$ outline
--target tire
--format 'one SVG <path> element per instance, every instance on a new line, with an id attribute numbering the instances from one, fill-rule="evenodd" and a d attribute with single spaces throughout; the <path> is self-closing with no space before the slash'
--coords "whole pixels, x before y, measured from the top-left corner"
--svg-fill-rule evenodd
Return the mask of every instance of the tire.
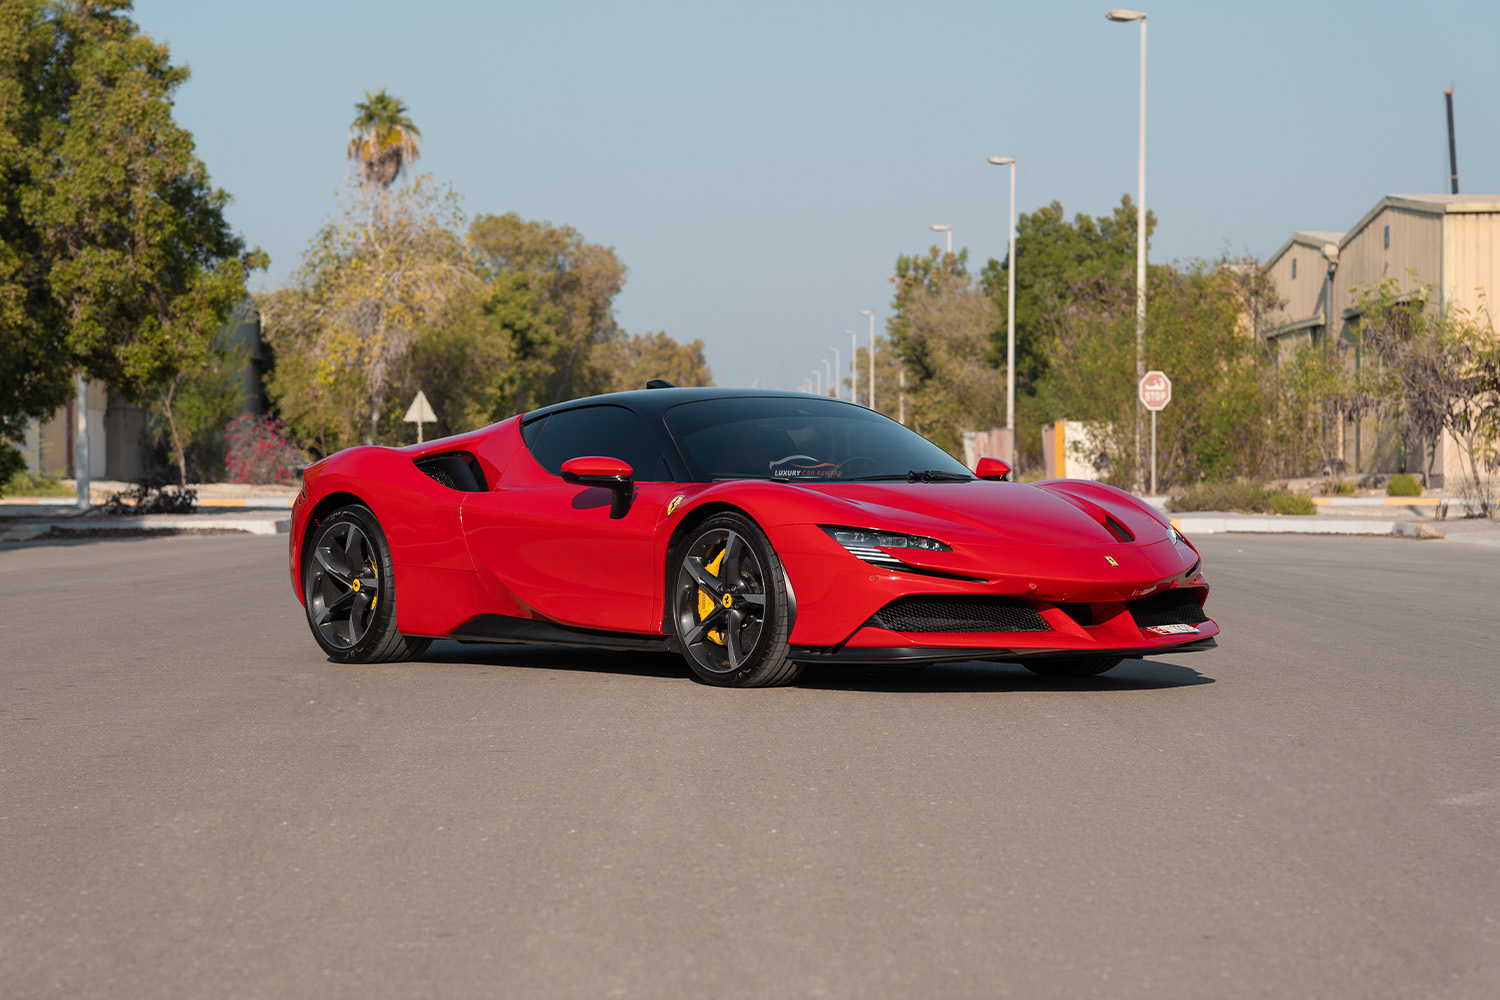
<path id="1" fill-rule="evenodd" d="M 420 656 L 432 640 L 403 636 L 396 629 L 396 597 L 390 548 L 377 520 L 368 508 L 352 504 L 335 511 L 317 526 L 302 563 L 304 602 L 309 625 L 318 644 L 332 661 L 344 663 L 371 663 L 404 661 Z"/>
<path id="2" fill-rule="evenodd" d="M 1022 661 L 1022 665 L 1027 669 L 1039 675 L 1053 677 L 1080 677 L 1101 674 L 1122 663 L 1123 657 L 1055 657 L 1050 658 Z"/>
<path id="3" fill-rule="evenodd" d="M 702 523 L 674 550 L 671 607 L 681 651 L 696 679 L 715 686 L 753 687 L 781 685 L 795 680 L 803 667 L 789 658 L 790 617 L 784 568 L 765 535 L 752 521 L 741 515 L 726 512 Z"/>

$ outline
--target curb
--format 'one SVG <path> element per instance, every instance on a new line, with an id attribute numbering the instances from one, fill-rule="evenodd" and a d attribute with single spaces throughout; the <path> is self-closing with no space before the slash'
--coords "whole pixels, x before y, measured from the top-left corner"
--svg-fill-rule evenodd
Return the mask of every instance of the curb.
<path id="1" fill-rule="evenodd" d="M 1308 516 L 1262 516 L 1182 515 L 1169 519 L 1172 526 L 1187 535 L 1233 533 L 1379 535 L 1421 538 L 1443 538 L 1444 534 L 1427 523 L 1389 520 L 1362 520 L 1349 518 L 1325 519 Z"/>
<path id="2" fill-rule="evenodd" d="M 127 537 L 156 535 L 241 533 L 265 536 L 287 534 L 290 529 L 290 519 L 159 515 L 147 515 L 142 517 L 123 517 L 104 520 L 44 522 L 21 525 L 0 532 L 0 542 L 21 542 L 60 537 Z"/>

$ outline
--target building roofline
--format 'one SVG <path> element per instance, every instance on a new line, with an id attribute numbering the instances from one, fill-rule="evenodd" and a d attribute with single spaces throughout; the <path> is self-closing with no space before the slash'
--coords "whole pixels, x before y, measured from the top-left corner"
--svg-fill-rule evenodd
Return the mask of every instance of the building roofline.
<path id="1" fill-rule="evenodd" d="M 1332 243 L 1342 246 L 1343 233 L 1311 231 L 1296 231 L 1267 261 L 1263 269 L 1269 269 L 1288 251 L 1295 245 L 1302 245 L 1320 251 L 1325 244 Z"/>
<path id="2" fill-rule="evenodd" d="M 1296 244 L 1321 250 L 1324 243 L 1335 243 L 1341 250 L 1385 209 L 1391 207 L 1431 215 L 1500 213 L 1500 195 L 1488 194 L 1466 195 L 1404 194 L 1390 194 L 1385 196 L 1360 218 L 1356 224 L 1343 233 L 1298 230 L 1268 259 L 1263 269 L 1267 270 Z"/>
<path id="3" fill-rule="evenodd" d="M 1365 228 L 1386 208 L 1392 207 L 1429 215 L 1500 213 L 1500 195 L 1427 195 L 1393 194 L 1384 197 L 1373 207 L 1348 231 L 1340 242 L 1341 247 Z"/>

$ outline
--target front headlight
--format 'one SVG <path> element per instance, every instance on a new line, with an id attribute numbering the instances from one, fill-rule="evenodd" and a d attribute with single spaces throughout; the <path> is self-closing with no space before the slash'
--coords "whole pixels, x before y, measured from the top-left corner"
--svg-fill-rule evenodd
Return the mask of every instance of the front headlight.
<path id="1" fill-rule="evenodd" d="M 823 525 L 821 529 L 852 554 L 864 561 L 877 565 L 888 566 L 899 566 L 904 565 L 900 560 L 881 550 L 888 548 L 905 548 L 941 552 L 951 551 L 951 546 L 932 538 L 901 533 Z"/>
<path id="2" fill-rule="evenodd" d="M 1185 538 L 1174 526 L 1168 525 L 1169 537 L 1174 544 L 1188 544 Z"/>

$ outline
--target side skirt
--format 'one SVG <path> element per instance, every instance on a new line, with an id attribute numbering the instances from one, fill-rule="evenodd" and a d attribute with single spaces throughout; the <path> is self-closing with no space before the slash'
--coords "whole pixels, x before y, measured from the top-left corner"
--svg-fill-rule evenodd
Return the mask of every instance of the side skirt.
<path id="1" fill-rule="evenodd" d="M 530 619 L 524 619 L 492 614 L 478 615 L 457 629 L 448 637 L 459 641 L 556 645 L 670 653 L 680 652 L 677 636 L 611 632 L 578 628 Z"/>

